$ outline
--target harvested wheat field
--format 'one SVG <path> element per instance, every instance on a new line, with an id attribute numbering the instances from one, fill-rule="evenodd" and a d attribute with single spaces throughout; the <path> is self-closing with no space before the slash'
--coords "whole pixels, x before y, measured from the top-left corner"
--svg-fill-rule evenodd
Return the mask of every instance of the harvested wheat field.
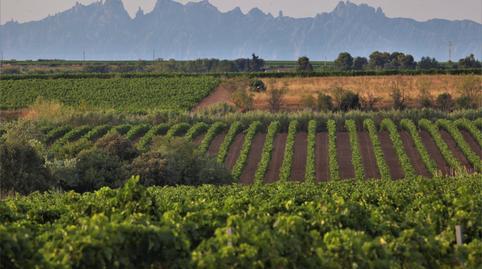
<path id="1" fill-rule="evenodd" d="M 468 80 L 478 79 L 482 88 L 482 76 L 446 75 L 421 75 L 419 76 L 362 76 L 358 77 L 354 76 L 336 77 L 309 77 L 303 78 L 299 77 L 285 78 L 268 78 L 262 79 L 268 89 L 286 89 L 287 92 L 283 100 L 283 108 L 290 110 L 298 110 L 304 107 L 302 100 L 304 96 L 311 95 L 316 98 L 317 93 L 322 92 L 329 95 L 333 95 L 334 89 L 338 87 L 356 92 L 363 98 L 376 97 L 381 99 L 375 107 L 382 108 L 390 107 L 391 103 L 390 93 L 397 88 L 405 95 L 407 105 L 413 107 L 417 107 L 419 98 L 422 91 L 428 92 L 433 100 L 440 94 L 446 92 L 451 94 L 454 98 L 460 96 L 460 90 L 464 83 Z M 268 94 L 264 93 L 255 94 L 255 109 L 268 109 Z"/>

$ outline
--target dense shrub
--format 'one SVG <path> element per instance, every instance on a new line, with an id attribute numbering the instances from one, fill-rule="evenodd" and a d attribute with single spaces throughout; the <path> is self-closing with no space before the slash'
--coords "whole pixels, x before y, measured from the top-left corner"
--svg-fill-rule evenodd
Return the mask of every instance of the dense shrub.
<path id="1" fill-rule="evenodd" d="M 98 140 L 95 145 L 98 148 L 114 156 L 116 156 L 121 160 L 131 160 L 137 156 L 138 152 L 131 141 L 120 135 L 116 133 L 111 133 Z"/>
<path id="2" fill-rule="evenodd" d="M 252 91 L 259 92 L 263 92 L 267 90 L 266 86 L 262 80 L 258 79 L 252 79 L 250 83 L 250 90 Z"/>
<path id="3" fill-rule="evenodd" d="M 133 160 L 130 166 L 129 173 L 133 175 L 140 176 L 140 181 L 143 185 L 147 186 L 158 185 L 164 185 L 166 181 L 166 170 L 167 162 L 164 158 L 160 152 L 148 152 L 143 154 L 142 154 Z"/>
<path id="4" fill-rule="evenodd" d="M 445 111 L 449 111 L 451 110 L 453 106 L 453 102 L 452 97 L 449 93 L 443 93 L 439 95 L 438 95 L 436 99 L 436 106 L 441 110 Z"/>
<path id="5" fill-rule="evenodd" d="M 36 191 L 44 191 L 54 187 L 55 183 L 52 179 L 50 173 L 45 167 L 45 162 L 38 154 L 33 147 L 26 143 L 10 143 L 6 142 L 0 144 L 0 191 L 14 191 L 23 194 L 27 194 Z"/>

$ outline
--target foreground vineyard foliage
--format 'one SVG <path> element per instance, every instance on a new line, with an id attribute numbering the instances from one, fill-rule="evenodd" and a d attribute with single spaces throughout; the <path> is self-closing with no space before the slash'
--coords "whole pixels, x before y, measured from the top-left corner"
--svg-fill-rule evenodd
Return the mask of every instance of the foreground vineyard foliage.
<path id="1" fill-rule="evenodd" d="M 439 268 L 443 267 L 476 268 L 482 264 L 482 181 L 479 175 L 431 180 L 412 178 L 400 181 L 371 181 L 333 182 L 321 185 L 288 183 L 244 186 L 160 187 L 145 188 L 132 179 L 118 190 L 104 188 L 94 193 L 77 194 L 72 192 L 36 194 L 24 197 L 8 198 L 0 202 L 0 257 L 2 268 L 235 268 L 353 268 Z M 464 226 L 464 245 L 456 245 L 454 228 L 456 224 Z"/>

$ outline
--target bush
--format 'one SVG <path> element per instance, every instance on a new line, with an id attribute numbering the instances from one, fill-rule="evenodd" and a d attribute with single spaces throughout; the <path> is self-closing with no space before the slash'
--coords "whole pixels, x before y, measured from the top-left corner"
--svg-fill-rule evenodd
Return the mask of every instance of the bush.
<path id="1" fill-rule="evenodd" d="M 451 111 L 453 107 L 453 103 L 452 96 L 448 93 L 443 93 L 439 95 L 438 95 L 436 99 L 436 105 L 440 110 L 447 111 Z"/>
<path id="2" fill-rule="evenodd" d="M 45 191 L 55 186 L 56 185 L 49 172 L 45 167 L 45 163 L 32 146 L 27 143 L 12 143 L 6 142 L 0 144 L 0 191 L 14 191 L 23 194 L 28 194 L 35 191 Z"/>
<path id="3" fill-rule="evenodd" d="M 470 96 L 460 96 L 460 97 L 456 99 L 456 107 L 459 109 L 471 109 L 476 108 L 476 105 L 473 100 Z"/>
<path id="4" fill-rule="evenodd" d="M 358 109 L 360 109 L 360 100 L 359 95 L 351 91 L 345 91 L 342 95 L 340 101 L 338 105 L 340 110 L 345 112 L 349 110 Z"/>
<path id="5" fill-rule="evenodd" d="M 98 149 L 92 149 L 90 150 L 85 150 L 80 153 L 74 170 L 76 175 L 77 176 L 61 180 L 61 184 L 64 190 L 73 190 L 80 193 L 94 191 L 105 186 L 115 188 L 122 186 L 123 183 L 126 176 L 122 161 L 118 157 Z"/>
<path id="6" fill-rule="evenodd" d="M 390 95 L 391 99 L 392 97 L 392 102 L 393 108 L 397 110 L 401 110 L 405 109 L 406 106 L 405 101 L 405 97 L 403 92 L 399 89 L 393 89 Z"/>
<path id="7" fill-rule="evenodd" d="M 160 152 L 150 152 L 142 154 L 133 160 L 130 166 L 130 174 L 140 176 L 140 181 L 144 186 L 163 185 L 166 183 L 166 171 L 167 161 L 165 160 Z"/>
<path id="8" fill-rule="evenodd" d="M 301 101 L 302 107 L 306 109 L 315 110 L 317 107 L 316 101 L 314 97 L 310 94 L 306 94 L 301 97 Z"/>
<path id="9" fill-rule="evenodd" d="M 252 91 L 259 92 L 263 92 L 267 90 L 266 86 L 262 80 L 256 79 L 252 79 L 250 83 L 250 90 Z"/>
<path id="10" fill-rule="evenodd" d="M 231 101 L 240 109 L 243 111 L 247 111 L 252 109 L 254 104 L 253 95 L 242 89 L 238 89 L 233 93 L 231 97 Z"/>
<path id="11" fill-rule="evenodd" d="M 317 107 L 318 111 L 329 111 L 333 110 L 333 104 L 332 97 L 321 92 L 319 92 L 317 98 Z"/>
<path id="12" fill-rule="evenodd" d="M 98 140 L 95 145 L 96 147 L 109 154 L 117 157 L 121 160 L 131 160 L 137 156 L 138 156 L 138 152 L 131 141 L 122 136 L 117 133 L 111 133 Z"/>

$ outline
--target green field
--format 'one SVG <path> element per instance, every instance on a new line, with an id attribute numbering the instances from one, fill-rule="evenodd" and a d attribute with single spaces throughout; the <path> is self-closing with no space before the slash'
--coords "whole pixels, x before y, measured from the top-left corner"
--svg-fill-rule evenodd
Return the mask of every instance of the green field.
<path id="1" fill-rule="evenodd" d="M 198 76 L 194 77 L 170 77 L 148 78 L 107 78 L 63 79 L 33 79 L 11 80 L 0 80 L 0 109 L 16 109 L 29 106 L 39 97 L 49 100 L 55 100 L 65 104 L 75 106 L 83 104 L 93 108 L 106 109 L 113 109 L 121 111 L 140 111 L 170 109 L 175 110 L 189 110 L 210 93 L 218 85 L 218 79 L 208 76 Z"/>

